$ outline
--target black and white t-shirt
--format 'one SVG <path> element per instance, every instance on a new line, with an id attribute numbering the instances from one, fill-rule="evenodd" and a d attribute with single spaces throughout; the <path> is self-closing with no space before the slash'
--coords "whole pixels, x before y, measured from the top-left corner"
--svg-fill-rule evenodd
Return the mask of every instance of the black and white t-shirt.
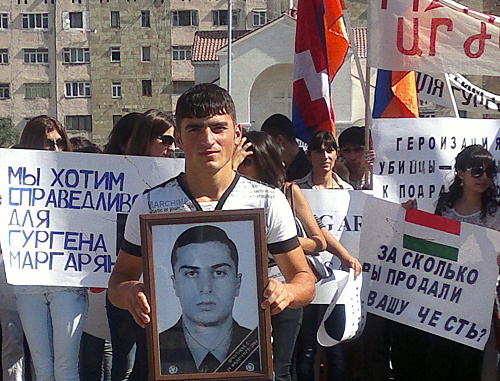
<path id="1" fill-rule="evenodd" d="M 139 216 L 145 214 L 202 211 L 251 209 L 264 208 L 265 212 L 266 232 L 266 240 L 270 254 L 280 254 L 296 248 L 300 246 L 297 236 L 293 215 L 289 205 L 283 193 L 278 189 L 238 174 L 218 202 L 198 203 L 189 191 L 183 187 L 179 181 L 182 174 L 146 191 L 135 202 L 127 219 L 124 240 L 121 248 L 130 255 L 141 256 L 141 245 Z"/>

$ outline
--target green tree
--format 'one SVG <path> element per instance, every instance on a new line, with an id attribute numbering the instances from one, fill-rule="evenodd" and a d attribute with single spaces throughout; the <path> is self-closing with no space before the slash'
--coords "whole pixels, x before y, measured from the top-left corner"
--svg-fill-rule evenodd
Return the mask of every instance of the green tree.
<path id="1" fill-rule="evenodd" d="M 12 125 L 11 119 L 7 118 L 0 118 L 0 148 L 6 148 L 18 143 L 19 139 L 19 133 Z"/>

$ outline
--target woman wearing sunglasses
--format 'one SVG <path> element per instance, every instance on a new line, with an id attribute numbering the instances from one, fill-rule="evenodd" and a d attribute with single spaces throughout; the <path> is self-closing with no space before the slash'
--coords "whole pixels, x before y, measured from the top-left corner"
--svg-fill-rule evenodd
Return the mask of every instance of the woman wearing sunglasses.
<path id="1" fill-rule="evenodd" d="M 126 154 L 131 155 L 162 157 L 171 157 L 176 148 L 173 136 L 175 123 L 172 116 L 159 110 L 152 109 L 143 113 L 136 121 L 126 150 Z"/>
<path id="2" fill-rule="evenodd" d="M 88 307 L 87 289 L 82 287 L 31 285 L 26 286 L 16 285 L 14 289 L 17 306 L 34 365 L 36 380 L 79 380 L 78 365 L 80 342 Z M 26 125 L 22 133 L 20 142 L 15 148 L 58 151 L 71 151 L 72 147 L 67 135 L 61 123 L 53 117 L 42 115 L 31 119 Z"/>
<path id="3" fill-rule="evenodd" d="M 500 207 L 494 181 L 498 171 L 492 154 L 479 145 L 472 145 L 463 149 L 457 156 L 455 162 L 455 177 L 448 190 L 439 197 L 435 213 L 453 219 L 493 229 L 500 231 Z M 429 381 L 455 381 L 459 380 L 480 381 L 481 377 L 484 352 L 434 335 L 423 335 L 428 338 L 427 344 L 428 346 L 425 361 L 425 379 Z M 412 200 L 402 204 L 405 209 L 416 206 L 416 202 Z"/>
<path id="4" fill-rule="evenodd" d="M 471 145 L 462 150 L 456 158 L 455 169 L 455 177 L 447 192 L 442 194 L 438 201 L 435 213 L 450 218 L 500 230 L 500 217 L 498 203 L 495 186 L 493 179 L 497 174 L 497 170 L 493 156 L 485 149 L 479 145 Z"/>
<path id="5" fill-rule="evenodd" d="M 479 145 L 470 145 L 463 150 L 456 156 L 455 171 L 455 177 L 448 191 L 439 197 L 435 213 L 450 218 L 494 229 L 500 231 L 500 209 L 495 186 L 494 179 L 497 173 L 497 168 L 492 154 Z M 482 361 L 484 352 L 435 336 L 431 336 L 428 358 L 429 365 L 426 371 L 432 376 L 432 380 L 481 380 Z"/>

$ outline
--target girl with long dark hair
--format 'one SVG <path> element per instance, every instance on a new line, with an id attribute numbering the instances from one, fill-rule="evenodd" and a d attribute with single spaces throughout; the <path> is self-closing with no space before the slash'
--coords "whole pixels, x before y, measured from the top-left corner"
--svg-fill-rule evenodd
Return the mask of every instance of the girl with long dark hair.
<path id="1" fill-rule="evenodd" d="M 281 147 L 277 145 L 268 133 L 260 131 L 250 131 L 244 133 L 244 139 L 238 148 L 233 161 L 233 168 L 237 168 L 240 173 L 282 189 L 287 196 L 296 217 L 297 232 L 301 246 L 305 253 L 317 253 L 326 249 L 326 242 L 305 197 L 296 183 L 285 183 L 285 168 L 283 163 Z M 295 344 L 302 320 L 302 309 L 295 309 L 287 308 L 280 313 L 271 317 L 273 342 L 273 361 L 276 381 L 292 381 L 292 360 Z M 276 266 L 270 261 L 269 276 L 284 281 Z"/>
<path id="2" fill-rule="evenodd" d="M 436 214 L 449 218 L 493 229 L 500 231 L 500 208 L 494 180 L 498 172 L 493 155 L 480 145 L 472 145 L 465 148 L 456 156 L 454 169 L 455 175 L 448 191 L 439 197 L 435 211 Z M 426 335 L 428 342 L 427 353 L 425 357 L 425 375 L 427 381 L 480 381 L 482 369 L 484 351 L 479 350 L 435 335 Z M 416 207 L 416 202 L 412 200 L 402 204 L 405 209 Z"/>

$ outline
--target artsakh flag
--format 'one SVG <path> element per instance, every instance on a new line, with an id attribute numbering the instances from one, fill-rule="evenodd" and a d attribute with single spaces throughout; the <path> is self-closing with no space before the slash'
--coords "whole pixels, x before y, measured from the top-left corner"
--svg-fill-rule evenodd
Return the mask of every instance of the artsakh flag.
<path id="1" fill-rule="evenodd" d="M 307 142 L 311 133 L 316 129 L 323 130 L 329 130 L 335 133 L 334 114 L 331 99 L 330 83 L 342 65 L 349 47 L 348 39 L 343 20 L 343 7 L 342 0 L 299 0 L 298 4 L 297 23 L 295 45 L 293 96 L 293 106 L 292 117 L 297 136 Z"/>
<path id="2" fill-rule="evenodd" d="M 377 76 L 373 114 L 373 118 L 415 118 L 419 116 L 417 88 L 416 87 L 416 77 L 414 71 L 405 72 L 401 71 L 393 71 L 378 69 Z"/>
<path id="3" fill-rule="evenodd" d="M 407 223 L 405 227 L 405 232 L 403 236 L 403 247 L 409 250 L 456 262 L 458 261 L 459 248 L 460 244 L 457 239 L 456 245 L 452 243 L 455 239 L 460 237 L 461 229 L 461 222 L 459 221 L 440 216 L 413 208 L 406 211 L 405 220 Z"/>

